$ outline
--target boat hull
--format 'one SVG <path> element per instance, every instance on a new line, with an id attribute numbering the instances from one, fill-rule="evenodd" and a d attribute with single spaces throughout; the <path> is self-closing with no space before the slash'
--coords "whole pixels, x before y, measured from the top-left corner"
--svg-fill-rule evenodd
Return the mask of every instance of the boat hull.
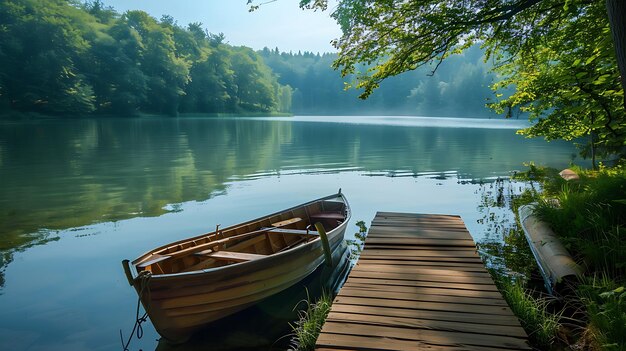
<path id="1" fill-rule="evenodd" d="M 132 281 L 155 328 L 161 336 L 174 343 L 184 342 L 196 331 L 215 321 L 249 307 L 292 286 L 305 278 L 323 264 L 331 264 L 326 257 L 322 239 L 318 237 L 314 239 L 289 249 L 257 260 L 242 262 L 221 267 L 171 274 L 140 274 L 135 270 L 135 276 Z M 349 217 L 349 209 L 346 201 L 346 217 L 341 224 L 326 233 L 330 250 L 330 255 L 338 249 L 343 240 Z"/>

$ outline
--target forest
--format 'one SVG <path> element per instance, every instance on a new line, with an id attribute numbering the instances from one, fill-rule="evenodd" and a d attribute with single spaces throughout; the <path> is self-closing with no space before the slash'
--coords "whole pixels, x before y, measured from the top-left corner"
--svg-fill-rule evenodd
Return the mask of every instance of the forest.
<path id="1" fill-rule="evenodd" d="M 453 117 L 493 117 L 497 115 L 484 106 L 495 96 L 489 86 L 495 82 L 495 77 L 485 60 L 484 51 L 476 44 L 461 54 L 453 56 L 437 68 L 433 75 L 434 66 L 425 66 L 391 78 L 366 99 L 359 99 L 359 92 L 355 89 L 345 89 L 345 85 L 354 80 L 354 74 L 343 77 L 331 66 L 338 57 L 336 54 L 326 53 L 322 55 L 309 52 L 285 53 L 278 50 L 263 49 L 260 54 L 276 75 L 280 84 L 288 85 L 293 88 L 292 103 L 292 110 L 294 114 L 345 115 L 407 115 Z M 361 65 L 362 71 L 367 68 Z"/>
<path id="2" fill-rule="evenodd" d="M 432 75 L 433 67 L 424 67 L 392 78 L 366 100 L 358 99 L 358 91 L 344 88 L 355 76 L 343 76 L 331 66 L 338 56 L 334 53 L 282 52 L 278 48 L 255 51 L 249 48 L 229 45 L 224 34 L 212 34 L 201 22 L 181 26 L 169 15 L 157 20 L 143 11 L 129 11 L 121 14 L 99 1 L 81 3 L 68 0 L 39 1 L 33 0 L 10 0 L 0 3 L 0 96 L 0 116 L 12 116 L 33 113 L 49 116 L 114 116 L 204 114 L 273 114 L 278 113 L 338 115 L 415 115 L 469 117 L 492 117 L 496 114 L 484 107 L 493 94 L 489 87 L 495 79 L 484 59 L 483 51 L 477 46 L 451 58 Z"/>
<path id="3" fill-rule="evenodd" d="M 281 85 L 256 52 L 246 47 L 234 47 L 224 43 L 225 35 L 208 33 L 200 23 L 192 23 L 183 29 L 172 17 L 165 16 L 158 21 L 143 11 L 130 11 L 120 14 L 98 1 L 82 3 L 65 0 L 42 1 L 32 0 L 11 0 L 0 2 L 0 113 L 15 112 L 33 112 L 45 115 L 71 116 L 100 115 L 134 115 L 138 114 L 175 115 L 179 113 L 209 113 L 276 112 L 289 110 L 290 88 Z"/>

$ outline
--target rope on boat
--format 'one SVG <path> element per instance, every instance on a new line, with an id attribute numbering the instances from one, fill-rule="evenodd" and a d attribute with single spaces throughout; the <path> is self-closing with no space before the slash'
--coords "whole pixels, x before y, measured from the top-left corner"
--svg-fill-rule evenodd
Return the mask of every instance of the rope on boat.
<path id="1" fill-rule="evenodd" d="M 145 289 L 148 287 L 149 281 L 151 277 L 151 273 L 148 271 L 143 271 L 137 276 L 136 280 L 140 283 L 139 297 L 137 303 L 135 321 L 134 326 L 125 344 L 121 328 L 120 331 L 120 338 L 122 345 L 124 351 L 129 351 L 128 347 L 135 334 L 138 340 L 142 338 L 144 334 L 142 324 L 147 321 L 148 315 L 146 311 L 140 318 L 141 297 L 146 290 L 149 294 L 149 290 Z M 151 300 L 148 297 L 147 301 Z"/>

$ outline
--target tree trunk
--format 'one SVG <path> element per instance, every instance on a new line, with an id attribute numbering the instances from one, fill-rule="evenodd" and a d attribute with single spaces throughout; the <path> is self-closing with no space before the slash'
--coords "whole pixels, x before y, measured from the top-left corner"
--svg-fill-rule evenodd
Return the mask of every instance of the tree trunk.
<path id="1" fill-rule="evenodd" d="M 613 39 L 616 52 L 617 61 L 620 73 L 620 78 L 623 90 L 624 90 L 624 107 L 626 110 L 626 1 L 622 0 L 606 0 L 606 7 Z"/>
<path id="2" fill-rule="evenodd" d="M 596 155 L 595 138 L 596 140 L 594 131 L 591 134 L 591 150 L 592 166 L 592 170 L 597 170 L 596 163 Z"/>
<path id="3" fill-rule="evenodd" d="M 590 131 L 590 135 L 591 139 L 590 144 L 591 150 L 592 166 L 592 170 L 596 170 L 596 156 L 595 141 L 596 141 L 594 128 L 593 130 L 593 127 Z M 593 112 L 591 115 L 591 126 L 595 125 L 595 115 Z"/>

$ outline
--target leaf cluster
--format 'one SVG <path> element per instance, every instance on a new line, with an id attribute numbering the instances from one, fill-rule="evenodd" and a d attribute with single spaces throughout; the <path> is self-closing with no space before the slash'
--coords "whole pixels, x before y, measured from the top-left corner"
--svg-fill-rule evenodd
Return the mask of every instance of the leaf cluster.
<path id="1" fill-rule="evenodd" d="M 500 99 L 489 106 L 508 117 L 517 112 L 526 112 L 536 124 L 520 133 L 529 136 L 543 135 L 548 139 L 561 139 L 570 140 L 591 135 L 590 146 L 591 150 L 602 149 L 607 153 L 623 154 L 626 134 L 623 108 L 619 107 L 624 95 L 621 86 L 604 2 L 595 0 L 501 0 L 479 1 L 453 0 L 340 0 L 332 15 L 340 25 L 344 34 L 333 43 L 339 50 L 339 56 L 333 65 L 345 76 L 352 75 L 356 77 L 355 88 L 362 89 L 361 98 L 367 98 L 386 79 L 425 65 L 432 65 L 434 72 L 445 59 L 478 43 L 486 49 L 488 60 L 492 61 L 501 80 L 493 86 Z"/>
<path id="2" fill-rule="evenodd" d="M 340 56 L 334 65 L 345 75 L 354 74 L 359 64 L 363 63 L 374 66 L 358 75 L 357 87 L 363 89 L 362 97 L 367 98 L 383 79 L 417 68 L 428 63 L 435 63 L 435 67 L 450 55 L 460 52 L 475 43 L 491 43 L 490 48 L 499 48 L 504 44 L 502 39 L 523 41 L 529 31 L 533 32 L 529 19 L 535 16 L 545 16 L 545 12 L 550 12 L 550 3 L 546 6 L 536 6 L 539 0 L 498 1 L 430 0 L 412 1 L 346 0 L 340 2 L 332 15 L 341 26 L 344 35 L 333 43 L 340 51 Z"/>
<path id="3" fill-rule="evenodd" d="M 494 85 L 495 90 L 511 87 L 515 87 L 514 93 L 491 105 L 497 112 L 509 115 L 516 109 L 528 113 L 534 124 L 520 133 L 529 137 L 542 136 L 549 140 L 556 139 L 572 140 L 591 135 L 593 146 L 618 153 L 623 146 L 625 129 L 624 124 L 623 95 L 608 21 L 602 20 L 606 11 L 602 3 L 597 2 L 581 7 L 570 6 L 562 10 L 568 15 L 564 18 L 556 20 L 549 18 L 538 24 L 543 30 L 543 35 L 527 39 L 522 50 L 495 69 L 504 78 Z"/>

